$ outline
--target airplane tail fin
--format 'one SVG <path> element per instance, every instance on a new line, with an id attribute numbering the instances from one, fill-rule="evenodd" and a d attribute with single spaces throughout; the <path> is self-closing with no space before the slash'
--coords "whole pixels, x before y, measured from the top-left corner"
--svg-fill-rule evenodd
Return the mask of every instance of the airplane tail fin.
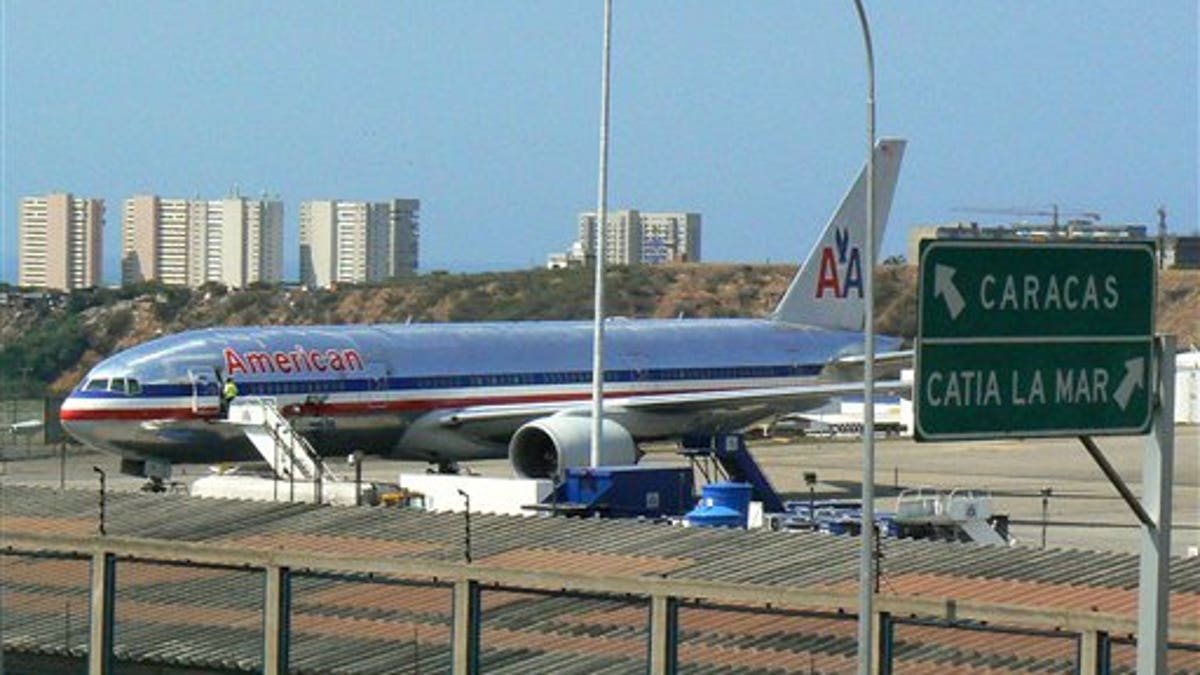
<path id="1" fill-rule="evenodd" d="M 776 321 L 855 331 L 864 329 L 864 253 L 866 234 L 866 170 L 864 166 L 771 316 Z M 874 149 L 876 245 L 876 257 L 888 218 L 906 141 L 902 139 L 881 139 Z"/>

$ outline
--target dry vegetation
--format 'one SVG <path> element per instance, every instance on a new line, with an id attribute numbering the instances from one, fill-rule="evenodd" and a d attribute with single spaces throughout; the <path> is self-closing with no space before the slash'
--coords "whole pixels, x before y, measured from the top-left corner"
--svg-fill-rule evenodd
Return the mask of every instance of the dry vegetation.
<path id="1" fill-rule="evenodd" d="M 60 392 L 72 387 L 88 369 L 108 354 L 158 336 L 191 328 L 232 325 L 323 324 L 518 320 L 525 319 L 585 319 L 591 316 L 591 271 L 579 269 L 558 271 L 539 270 L 465 275 L 435 273 L 370 287 L 353 287 L 330 291 L 264 288 L 229 293 L 219 286 L 195 290 L 152 287 L 74 293 L 56 308 L 42 302 L 0 308 L 0 387 L 11 390 L 27 379 L 27 388 L 46 386 Z M 772 310 L 794 272 L 793 266 L 692 264 L 611 269 L 607 278 L 609 314 L 631 317 L 674 317 L 761 316 Z M 1158 330 L 1178 334 L 1181 347 L 1200 343 L 1200 271 L 1172 270 L 1159 275 Z M 912 338 L 916 329 L 916 268 L 909 266 L 882 266 L 877 273 L 877 326 L 882 333 Z"/>

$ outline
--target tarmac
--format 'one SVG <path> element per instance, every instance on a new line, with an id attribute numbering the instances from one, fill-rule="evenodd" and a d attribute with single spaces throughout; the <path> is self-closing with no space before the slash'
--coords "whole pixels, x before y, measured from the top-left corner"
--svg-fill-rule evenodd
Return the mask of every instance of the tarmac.
<path id="1" fill-rule="evenodd" d="M 971 489 L 991 492 L 994 513 L 1008 515 L 1015 546 L 1041 548 L 1044 530 L 1045 547 L 1136 553 L 1140 548 L 1138 520 L 1076 438 L 977 442 L 918 443 L 910 439 L 888 438 L 876 442 L 876 508 L 880 511 L 894 511 L 896 494 L 905 489 L 927 487 L 940 490 Z M 803 476 L 806 471 L 818 474 L 812 495 L 817 499 L 852 499 L 860 496 L 862 439 L 798 440 L 761 439 L 750 442 L 751 451 L 785 499 L 808 500 L 810 493 Z M 108 490 L 138 491 L 145 480 L 120 474 L 118 458 L 69 445 L 63 458 L 58 448 L 31 444 L 0 439 L 0 487 L 10 484 L 79 488 L 98 487 L 98 468 L 104 471 Z M 1176 426 L 1171 554 L 1183 556 L 1200 547 L 1200 426 Z M 1097 444 L 1135 494 L 1139 494 L 1145 437 L 1097 437 Z M 395 482 L 399 472 L 424 472 L 427 464 L 368 457 L 363 462 L 363 480 Z M 465 464 L 465 469 L 486 476 L 512 475 L 506 459 Z M 207 465 L 176 465 L 177 490 L 215 469 Z M 666 446 L 653 447 L 642 461 L 658 466 L 687 463 Z M 1043 488 L 1050 489 L 1043 528 Z M 351 466 L 340 466 L 343 476 L 353 477 Z"/>

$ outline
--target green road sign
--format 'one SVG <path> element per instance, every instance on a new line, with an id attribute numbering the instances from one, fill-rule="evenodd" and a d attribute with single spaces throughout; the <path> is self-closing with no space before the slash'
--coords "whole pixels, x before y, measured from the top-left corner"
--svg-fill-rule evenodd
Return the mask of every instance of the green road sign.
<path id="1" fill-rule="evenodd" d="M 1151 243 L 1077 244 L 935 240 L 922 246 L 915 393 L 916 436 L 920 440 L 1146 433 L 1150 426 L 1156 256 Z"/>

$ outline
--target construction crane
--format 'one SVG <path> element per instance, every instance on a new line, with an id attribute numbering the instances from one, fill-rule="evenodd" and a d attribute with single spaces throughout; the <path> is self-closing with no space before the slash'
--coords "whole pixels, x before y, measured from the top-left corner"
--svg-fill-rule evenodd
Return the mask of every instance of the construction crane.
<path id="1" fill-rule="evenodd" d="M 952 211 L 967 213 L 983 213 L 1003 215 L 1051 217 L 1053 226 L 1058 228 L 1060 216 L 1083 218 L 1093 223 L 1100 222 L 1101 216 L 1098 212 L 1084 211 L 1061 210 L 1058 204 L 1051 204 L 1045 207 L 1005 208 L 957 207 Z"/>

